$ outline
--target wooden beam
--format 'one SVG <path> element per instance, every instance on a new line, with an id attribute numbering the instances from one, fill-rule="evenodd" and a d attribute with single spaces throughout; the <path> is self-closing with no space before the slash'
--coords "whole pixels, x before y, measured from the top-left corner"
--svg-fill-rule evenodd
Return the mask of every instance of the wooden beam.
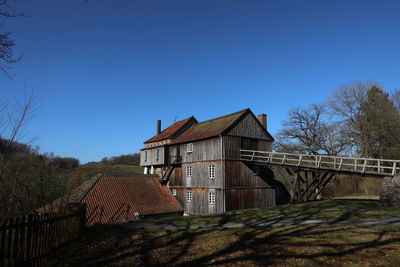
<path id="1" fill-rule="evenodd" d="M 334 176 L 336 174 L 332 173 L 326 173 L 326 174 L 323 179 L 321 179 L 317 185 L 310 189 L 310 195 L 307 196 L 307 201 L 314 200 L 323 190 L 329 182 Z M 316 190 L 318 190 L 317 192 L 316 194 Z"/>

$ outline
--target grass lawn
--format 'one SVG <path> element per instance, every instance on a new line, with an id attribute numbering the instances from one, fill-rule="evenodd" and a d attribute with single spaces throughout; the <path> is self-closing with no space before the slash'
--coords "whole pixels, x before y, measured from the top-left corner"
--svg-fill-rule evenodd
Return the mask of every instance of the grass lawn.
<path id="1" fill-rule="evenodd" d="M 131 229 L 108 225 L 100 225 L 88 229 L 82 240 L 68 247 L 63 256 L 58 262 L 58 266 L 160 266 L 164 265 L 185 266 L 191 265 L 242 266 L 359 266 L 400 266 L 400 225 L 372 226 L 340 225 L 296 225 L 281 227 L 249 227 L 225 229 L 218 227 L 189 230 L 145 230 Z M 307 218 L 333 219 L 352 218 L 376 218 L 400 216 L 400 209 L 381 209 L 376 202 L 355 200 L 333 200 L 261 209 L 254 209 L 211 216 L 178 217 L 186 224 L 193 224 L 213 220 L 228 222 L 237 222 L 241 219 L 271 220 L 270 216 L 284 220 Z M 178 224 L 178 218 L 163 218 L 162 222 L 171 222 Z M 385 212 L 390 214 L 383 216 Z"/>
<path id="2" fill-rule="evenodd" d="M 379 200 L 380 196 L 378 195 L 362 195 L 354 194 L 352 195 L 339 197 L 335 197 L 335 199 L 351 199 L 368 200 Z"/>
<path id="3" fill-rule="evenodd" d="M 105 174 L 110 173 L 110 174 L 123 175 L 142 174 L 143 174 L 143 172 L 144 168 L 140 166 L 130 165 L 111 165 L 104 169 Z"/>
<path id="4" fill-rule="evenodd" d="M 298 204 L 291 204 L 269 208 L 260 208 L 234 211 L 203 216 L 174 217 L 162 218 L 148 218 L 143 221 L 158 223 L 167 223 L 178 226 L 186 226 L 202 224 L 220 224 L 240 222 L 255 222 L 263 220 L 273 220 L 277 221 L 288 220 L 308 220 L 312 219 L 331 220 L 352 220 L 376 218 L 387 218 L 400 217 L 400 209 L 391 207 L 382 207 L 378 201 L 374 200 L 358 200 L 338 199 L 336 200 L 327 200 Z"/>

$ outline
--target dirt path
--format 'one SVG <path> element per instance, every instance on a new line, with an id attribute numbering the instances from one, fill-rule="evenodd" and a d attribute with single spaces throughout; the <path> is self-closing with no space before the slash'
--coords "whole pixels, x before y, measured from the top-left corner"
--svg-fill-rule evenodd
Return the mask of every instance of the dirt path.
<path id="1" fill-rule="evenodd" d="M 276 227 L 296 225 L 308 225 L 312 224 L 319 225 L 361 225 L 365 226 L 382 225 L 387 225 L 400 224 L 400 218 L 388 218 L 384 219 L 373 219 L 351 220 L 296 220 L 292 221 L 270 220 L 258 221 L 243 223 L 212 224 L 203 224 L 184 226 L 179 226 L 168 224 L 158 224 L 142 222 L 126 223 L 120 223 L 112 224 L 120 227 L 142 229 L 169 230 L 182 230 L 189 229 L 210 228 L 214 227 L 225 228 L 255 227 L 262 227 L 271 226 Z"/>

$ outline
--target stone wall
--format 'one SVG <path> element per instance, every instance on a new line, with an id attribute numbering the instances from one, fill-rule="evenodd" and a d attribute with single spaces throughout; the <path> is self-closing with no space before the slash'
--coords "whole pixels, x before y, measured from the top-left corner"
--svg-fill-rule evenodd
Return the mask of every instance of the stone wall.
<path id="1" fill-rule="evenodd" d="M 398 176 L 393 178 L 391 177 L 385 177 L 382 186 L 382 191 L 380 196 L 380 200 L 379 200 L 383 205 L 388 206 L 400 207 L 400 176 Z"/>

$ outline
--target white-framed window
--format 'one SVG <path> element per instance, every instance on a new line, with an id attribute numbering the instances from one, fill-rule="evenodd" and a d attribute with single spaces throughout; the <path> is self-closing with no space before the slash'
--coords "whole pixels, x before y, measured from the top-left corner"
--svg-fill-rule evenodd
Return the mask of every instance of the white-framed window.
<path id="1" fill-rule="evenodd" d="M 160 152 L 158 148 L 156 151 L 156 160 L 159 160 L 160 154 Z"/>
<path id="2" fill-rule="evenodd" d="M 215 204 L 215 192 L 209 192 L 208 196 L 209 204 Z"/>
<path id="3" fill-rule="evenodd" d="M 192 167 L 193 166 L 190 165 L 186 166 L 186 175 L 187 177 L 191 177 L 192 175 Z"/>
<path id="4" fill-rule="evenodd" d="M 210 179 L 214 179 L 215 177 L 215 166 L 216 165 L 212 164 L 208 166 L 208 170 L 209 176 Z"/>
<path id="5" fill-rule="evenodd" d="M 175 188 L 174 190 L 173 188 L 172 192 L 173 196 L 176 196 L 177 193 Z"/>
<path id="6" fill-rule="evenodd" d="M 189 153 L 193 152 L 193 143 L 188 143 L 187 146 L 187 152 Z"/>
<path id="7" fill-rule="evenodd" d="M 187 191 L 186 194 L 186 198 L 187 202 L 192 202 L 192 191 Z"/>
<path id="8" fill-rule="evenodd" d="M 145 157 L 144 161 L 147 162 L 147 151 L 145 151 Z"/>

